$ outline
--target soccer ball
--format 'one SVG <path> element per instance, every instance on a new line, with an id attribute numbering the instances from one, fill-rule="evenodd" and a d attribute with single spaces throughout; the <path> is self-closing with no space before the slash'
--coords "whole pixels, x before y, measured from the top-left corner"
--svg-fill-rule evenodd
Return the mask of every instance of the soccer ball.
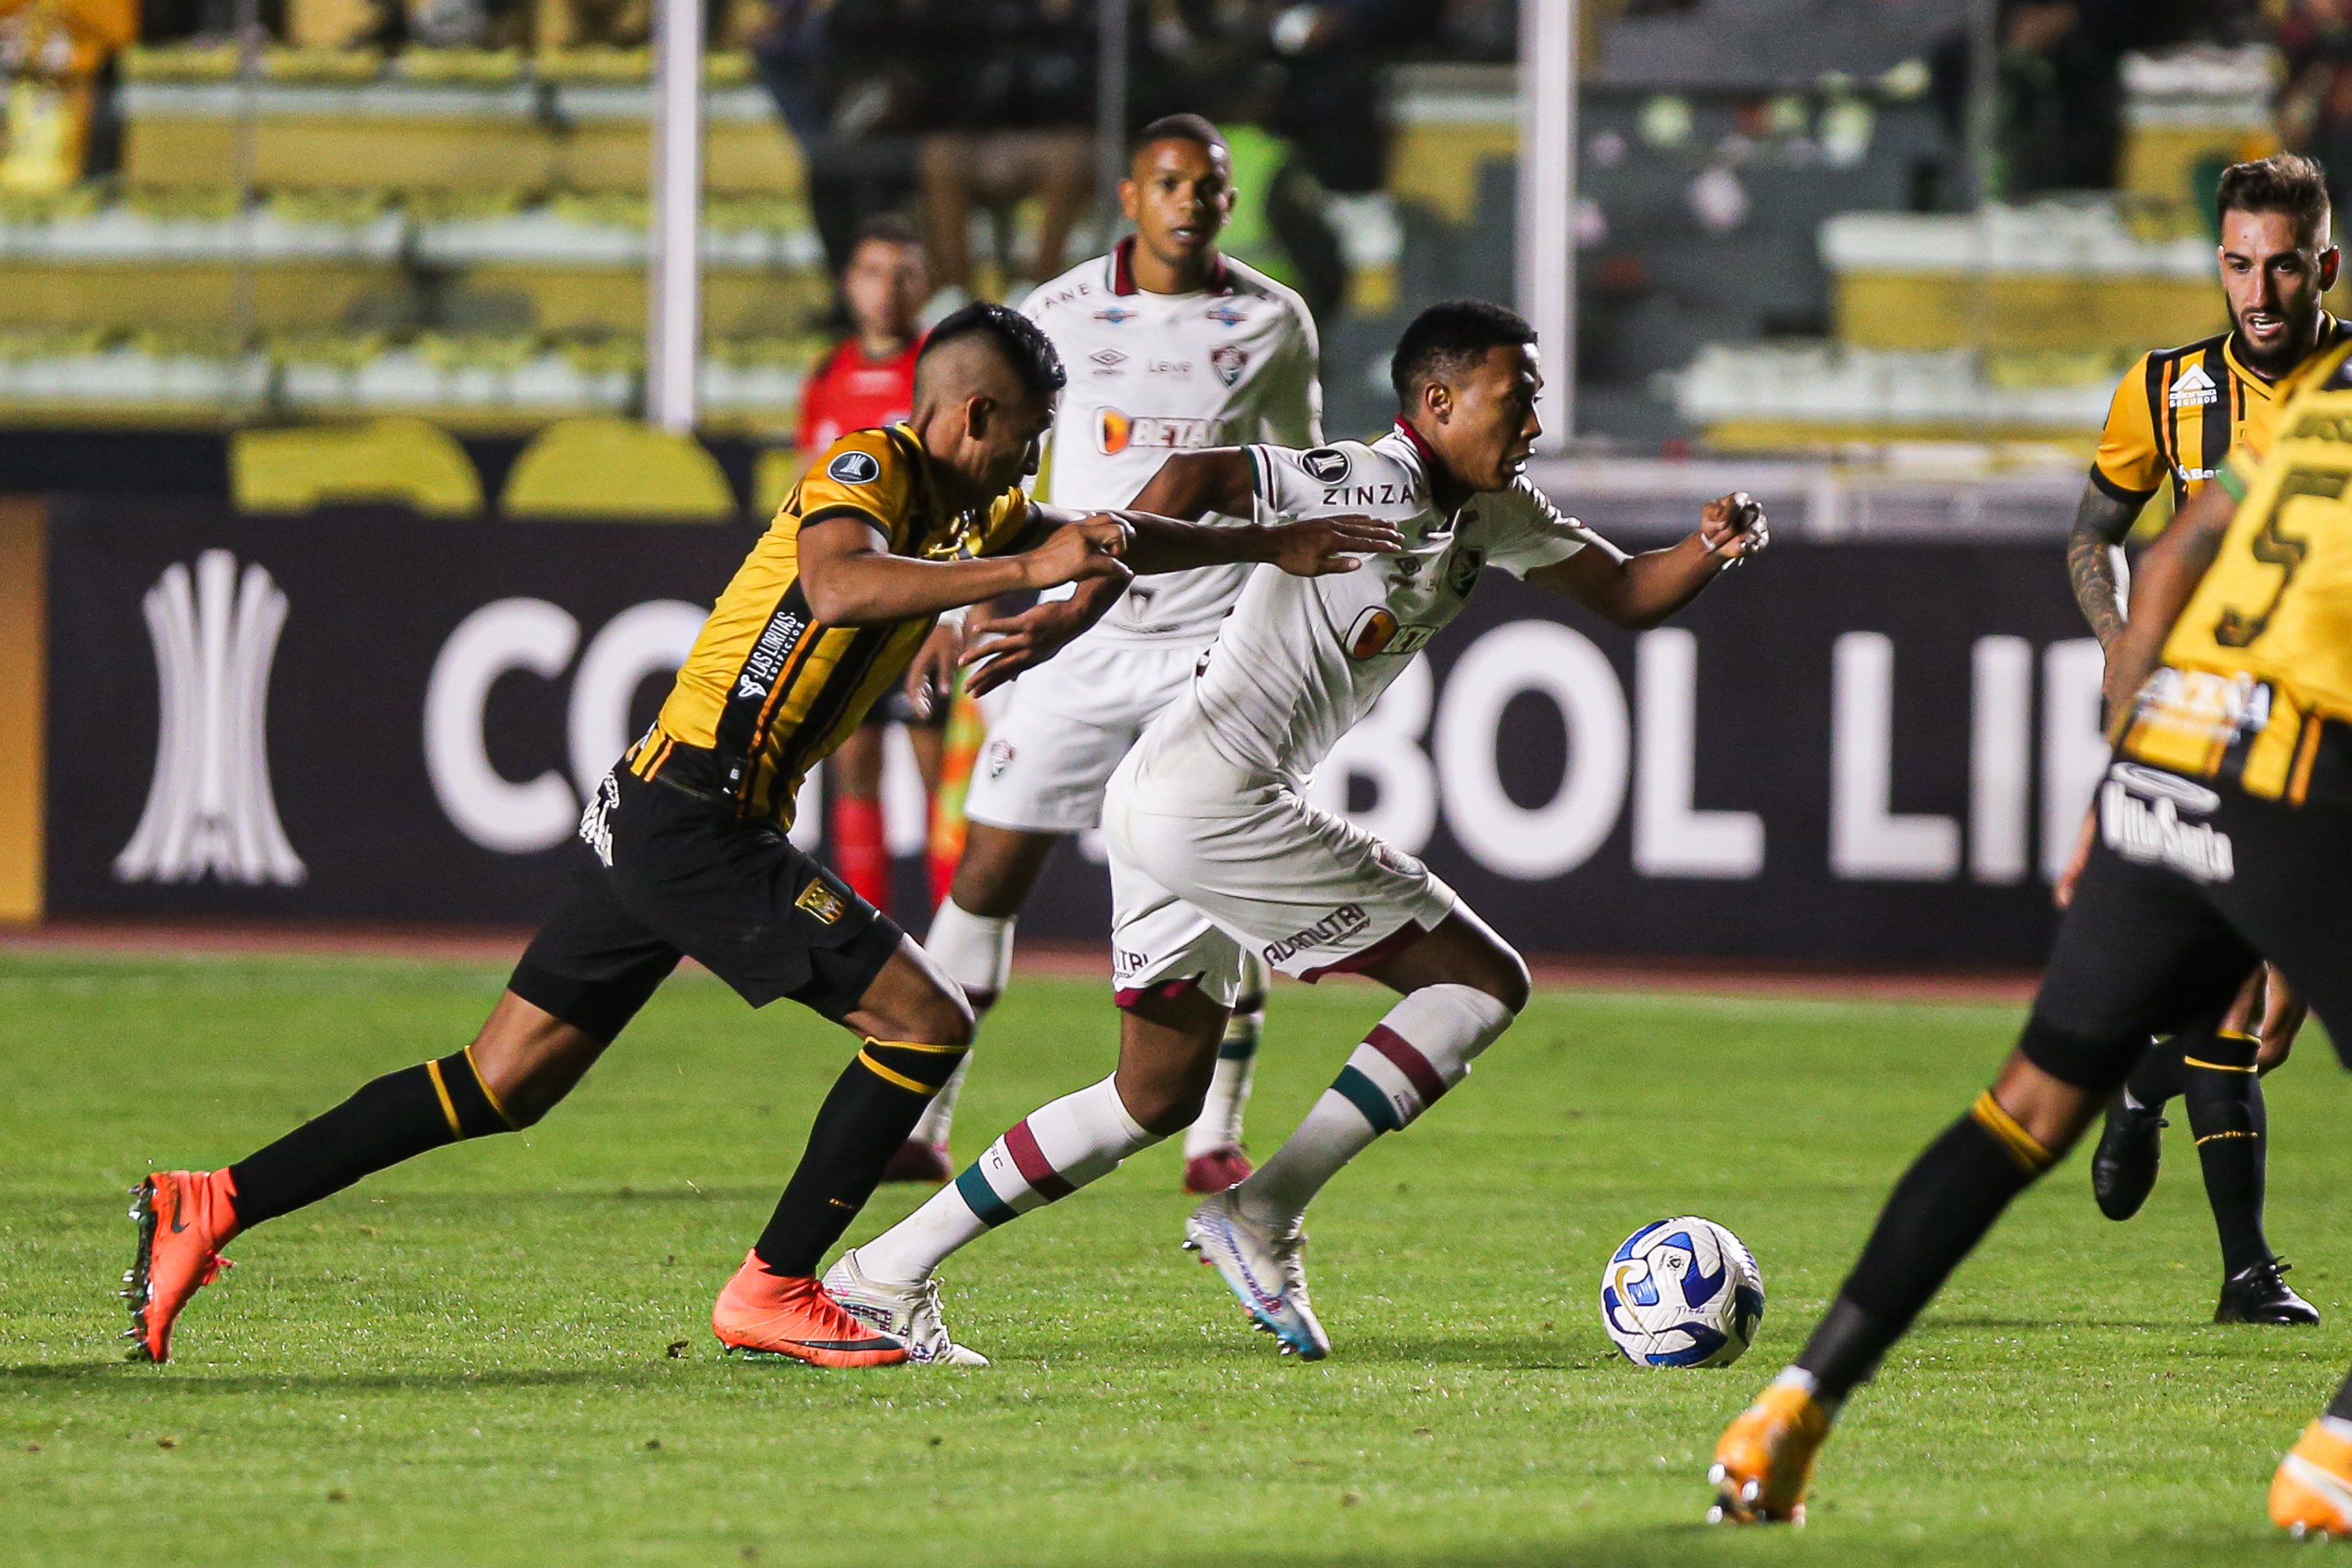
<path id="1" fill-rule="evenodd" d="M 1635 1364 L 1657 1367 L 1722 1366 L 1737 1362 L 1752 1342 L 1763 1316 L 1765 1300 L 1760 1272 L 1749 1250 L 1727 1228 L 1701 1217 L 1686 1216 L 1656 1221 L 1638 1229 L 1613 1253 L 1605 1268 L 1599 1299 L 1604 1328 L 1619 1350 Z"/>

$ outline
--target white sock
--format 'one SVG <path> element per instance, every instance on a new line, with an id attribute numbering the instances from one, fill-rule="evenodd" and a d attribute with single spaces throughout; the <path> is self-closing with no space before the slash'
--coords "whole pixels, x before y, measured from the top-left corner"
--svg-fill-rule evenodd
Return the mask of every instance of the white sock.
<path id="1" fill-rule="evenodd" d="M 989 1229 L 1052 1202 L 1112 1172 L 1127 1156 L 1160 1141 L 1129 1117 L 1111 1078 L 1035 1110 L 999 1138 L 971 1167 L 898 1225 L 858 1248 L 860 1267 L 868 1277 L 889 1283 L 912 1282 L 927 1278 L 943 1259 Z"/>
<path id="2" fill-rule="evenodd" d="M 1351 1054 L 1346 1067 L 1275 1155 L 1237 1190 L 1237 1203 L 1252 1221 L 1278 1228 L 1296 1220 L 1318 1193 L 1340 1168 L 1383 1132 L 1401 1131 L 1469 1072 L 1471 1061 L 1507 1029 L 1514 1015 L 1500 1001 L 1473 987 L 1449 983 L 1423 988 L 1404 996 Z"/>
<path id="3" fill-rule="evenodd" d="M 950 898 L 940 902 L 922 946 L 963 989 L 977 1016 L 984 1017 L 1007 984 L 1013 946 L 1015 917 L 980 917 L 962 909 Z M 956 1102 L 970 1069 L 971 1057 L 968 1054 L 931 1101 L 910 1135 L 910 1140 L 943 1147 L 950 1142 Z"/>
<path id="4" fill-rule="evenodd" d="M 1186 1134 L 1183 1150 L 1187 1160 L 1241 1143 L 1244 1115 L 1251 1088 L 1264 1018 L 1263 997 L 1244 997 L 1230 1017 L 1202 1111 Z"/>
<path id="5" fill-rule="evenodd" d="M 2323 1414 L 2319 1420 L 2324 1429 L 2342 1439 L 2352 1441 L 2352 1420 Z"/>

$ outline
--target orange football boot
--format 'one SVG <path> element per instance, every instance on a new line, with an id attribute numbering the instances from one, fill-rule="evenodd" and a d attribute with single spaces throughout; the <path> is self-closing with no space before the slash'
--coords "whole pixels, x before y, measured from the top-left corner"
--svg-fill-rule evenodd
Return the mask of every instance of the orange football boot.
<path id="1" fill-rule="evenodd" d="M 121 1297 L 129 1305 L 133 1324 L 124 1336 L 134 1342 L 128 1359 L 160 1363 L 169 1360 L 172 1331 L 177 1317 L 198 1289 L 213 1282 L 232 1263 L 219 1253 L 239 1232 L 228 1172 L 225 1169 L 207 1173 L 183 1171 L 153 1173 L 131 1191 L 134 1200 L 129 1215 L 140 1225 L 133 1267 L 125 1273 Z"/>
<path id="2" fill-rule="evenodd" d="M 848 1313 L 827 1294 L 814 1277 L 782 1277 L 770 1271 L 753 1251 L 722 1291 L 711 1314 L 713 1331 L 729 1352 L 741 1351 L 748 1356 L 779 1355 L 829 1368 L 860 1368 L 898 1364 L 908 1361 L 908 1352 L 901 1339 L 878 1331 Z"/>
<path id="3" fill-rule="evenodd" d="M 1709 1513 L 1710 1522 L 1785 1522 L 1801 1527 L 1805 1518 L 1804 1492 L 1811 1477 L 1817 1450 L 1830 1431 L 1830 1416 L 1807 1391 L 1795 1385 L 1775 1384 L 1769 1386 L 1721 1435 L 1708 1478 L 1719 1499 Z"/>
<path id="4" fill-rule="evenodd" d="M 2269 1493 L 2269 1510 L 2273 1522 L 2299 1540 L 2315 1535 L 2326 1538 L 2352 1536 L 2352 1443 L 2315 1420 L 2283 1460 Z"/>

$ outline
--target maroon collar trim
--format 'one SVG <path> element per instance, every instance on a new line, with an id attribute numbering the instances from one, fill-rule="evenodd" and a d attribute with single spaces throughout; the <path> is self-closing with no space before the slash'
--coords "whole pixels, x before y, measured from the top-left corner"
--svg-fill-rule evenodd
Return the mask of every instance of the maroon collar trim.
<path id="1" fill-rule="evenodd" d="M 1140 291 L 1134 277 L 1131 262 L 1136 238 L 1131 233 L 1116 243 L 1110 258 L 1112 273 L 1111 287 L 1115 296 L 1131 296 Z M 1230 295 L 1234 290 L 1230 271 L 1221 252 L 1206 283 L 1205 292 L 1215 295 Z"/>
<path id="2" fill-rule="evenodd" d="M 1394 427 L 1409 443 L 1426 467 L 1436 459 L 1436 455 L 1425 439 L 1407 420 L 1401 416 L 1394 421 Z"/>

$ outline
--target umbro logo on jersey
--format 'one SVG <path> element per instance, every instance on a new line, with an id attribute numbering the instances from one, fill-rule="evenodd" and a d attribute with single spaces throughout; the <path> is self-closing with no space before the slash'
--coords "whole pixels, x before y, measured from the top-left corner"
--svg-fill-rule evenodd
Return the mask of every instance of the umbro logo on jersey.
<path id="1" fill-rule="evenodd" d="M 1103 375 L 1118 374 L 1128 359 L 1127 354 L 1112 349 L 1106 348 L 1095 352 L 1088 357 L 1096 368 L 1095 374 Z"/>
<path id="2" fill-rule="evenodd" d="M 1311 477 L 1326 484 L 1335 484 L 1344 479 L 1349 472 L 1350 463 L 1347 454 L 1327 447 L 1307 452 L 1300 458 L 1301 465 Z"/>
<path id="3" fill-rule="evenodd" d="M 1225 386 L 1232 387 L 1239 381 L 1248 363 L 1248 352 L 1234 344 L 1224 343 L 1214 346 L 1209 356 L 1212 367 L 1219 380 Z"/>
<path id="4" fill-rule="evenodd" d="M 2192 365 L 2176 380 L 2168 397 L 2169 405 L 2176 409 L 2187 406 L 2209 405 L 2217 401 L 2219 395 L 2217 387 L 2201 365 Z"/>
<path id="5" fill-rule="evenodd" d="M 862 485 L 872 483 L 880 476 L 880 465 L 871 454 L 858 450 L 845 452 L 835 458 L 826 468 L 827 476 L 843 484 Z"/>

